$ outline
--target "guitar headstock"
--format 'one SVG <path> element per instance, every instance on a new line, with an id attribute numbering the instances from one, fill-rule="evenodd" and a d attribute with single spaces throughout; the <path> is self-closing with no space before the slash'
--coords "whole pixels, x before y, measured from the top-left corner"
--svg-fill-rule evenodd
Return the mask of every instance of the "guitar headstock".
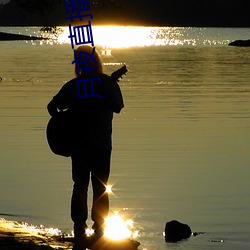
<path id="1" fill-rule="evenodd" d="M 111 78 L 116 81 L 119 81 L 119 78 L 122 78 L 123 75 L 126 74 L 127 70 L 128 72 L 126 65 L 122 66 L 122 67 L 111 74 Z"/>

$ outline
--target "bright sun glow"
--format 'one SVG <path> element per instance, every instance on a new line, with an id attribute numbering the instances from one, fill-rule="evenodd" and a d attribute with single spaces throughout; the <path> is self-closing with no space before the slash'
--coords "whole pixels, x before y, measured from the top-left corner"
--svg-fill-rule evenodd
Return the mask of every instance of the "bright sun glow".
<path id="1" fill-rule="evenodd" d="M 145 27 L 131 27 L 131 28 L 123 26 L 96 26 L 94 27 L 93 28 L 93 35 L 96 44 L 100 45 L 105 48 L 126 48 L 134 46 L 146 46 L 150 45 L 151 41 L 150 42 L 148 38 L 152 30 Z"/>
<path id="2" fill-rule="evenodd" d="M 131 220 L 126 220 L 126 221 L 120 216 L 118 212 L 115 212 L 113 216 L 108 217 L 105 221 L 106 227 L 105 226 L 104 236 L 112 240 L 119 241 L 119 240 L 123 240 L 131 238 L 134 238 L 138 236 L 138 232 L 134 232 L 132 231 L 133 225 L 133 221 Z"/>
<path id="3" fill-rule="evenodd" d="M 106 192 L 108 193 L 112 193 L 112 186 L 111 185 L 107 185 L 106 188 Z"/>
<path id="4" fill-rule="evenodd" d="M 196 39 L 192 36 L 184 38 L 184 32 L 182 27 L 152 27 L 130 26 L 92 26 L 93 40 L 95 46 L 99 46 L 103 49 L 102 53 L 105 55 L 111 55 L 112 49 L 119 48 L 141 47 L 148 46 L 184 45 L 196 45 Z M 60 27 L 58 34 L 49 34 L 50 37 L 54 38 L 53 42 L 52 40 L 41 41 L 41 43 L 47 43 L 52 44 L 56 41 L 60 44 L 69 44 L 71 43 L 69 31 L 69 27 Z M 45 36 L 49 35 L 46 32 Z"/>
<path id="5" fill-rule="evenodd" d="M 87 228 L 85 232 L 87 236 L 87 237 L 91 237 L 94 233 L 94 230 L 90 228 Z"/>
<path id="6" fill-rule="evenodd" d="M 131 27 L 131 28 L 123 26 L 92 26 L 94 44 L 100 46 L 104 48 L 127 48 L 133 46 L 146 46 L 151 45 L 152 42 L 149 37 L 151 33 L 151 29 L 146 27 Z M 61 27 L 62 33 L 58 37 L 57 42 L 60 44 L 70 43 L 69 34 L 69 27 Z M 109 53 L 109 50 L 106 52 Z"/>

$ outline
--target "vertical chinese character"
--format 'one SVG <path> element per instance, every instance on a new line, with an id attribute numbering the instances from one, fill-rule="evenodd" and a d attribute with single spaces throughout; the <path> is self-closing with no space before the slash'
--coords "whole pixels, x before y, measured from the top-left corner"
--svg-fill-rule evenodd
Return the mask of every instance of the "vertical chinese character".
<path id="1" fill-rule="evenodd" d="M 85 72 L 91 73 L 92 68 L 93 69 L 97 69 L 98 68 L 98 64 L 95 58 L 94 59 L 95 48 L 94 46 L 91 54 L 87 52 L 83 51 L 76 52 L 76 50 L 74 50 L 74 58 L 75 60 L 71 63 L 74 64 L 75 62 L 76 70 L 77 75 L 80 75 L 80 70 L 83 71 L 87 71 Z M 93 61 L 90 63 L 91 59 Z M 90 65 L 94 65 L 95 66 L 90 66 Z"/>
<path id="2" fill-rule="evenodd" d="M 88 25 L 75 26 L 72 28 L 70 23 L 69 26 L 70 35 L 69 37 L 71 40 L 72 49 L 74 48 L 74 44 L 77 45 L 92 44 L 90 45 L 94 46 L 94 43 L 93 38 L 91 25 L 90 20 Z"/>
<path id="3" fill-rule="evenodd" d="M 67 14 L 73 13 L 73 14 L 77 13 L 80 14 L 80 12 L 85 11 L 86 11 L 90 10 L 89 1 L 87 0 L 64 0 L 66 8 Z"/>
<path id="4" fill-rule="evenodd" d="M 88 1 L 84 1 L 68 0 L 64 0 L 67 14 L 71 16 L 70 17 L 66 17 L 66 19 L 70 19 L 72 23 L 74 18 L 78 18 L 82 21 L 83 20 L 82 17 L 86 17 L 89 16 L 92 20 L 93 18 L 94 17 L 90 14 L 85 15 L 81 15 L 81 12 L 90 10 L 89 3 Z"/>
<path id="5" fill-rule="evenodd" d="M 94 91 L 94 85 L 97 81 L 98 85 L 101 85 L 100 79 L 98 78 L 88 78 L 90 79 L 85 79 L 77 80 L 77 85 L 78 97 L 80 98 L 93 96 L 103 98 L 103 96 L 98 94 L 95 94 Z"/>

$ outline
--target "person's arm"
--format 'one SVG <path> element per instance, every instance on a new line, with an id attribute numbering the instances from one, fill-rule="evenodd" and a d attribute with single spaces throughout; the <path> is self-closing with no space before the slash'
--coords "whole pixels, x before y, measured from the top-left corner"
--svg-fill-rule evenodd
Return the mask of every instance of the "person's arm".
<path id="1" fill-rule="evenodd" d="M 58 111 L 55 100 L 53 99 L 48 103 L 47 108 L 48 111 L 51 116 L 55 116 L 58 112 Z"/>
<path id="2" fill-rule="evenodd" d="M 69 82 L 67 83 L 66 83 L 47 105 L 47 109 L 50 115 L 52 116 L 56 115 L 59 111 L 64 110 L 69 108 L 71 99 L 71 94 L 72 90 L 71 90 Z"/>

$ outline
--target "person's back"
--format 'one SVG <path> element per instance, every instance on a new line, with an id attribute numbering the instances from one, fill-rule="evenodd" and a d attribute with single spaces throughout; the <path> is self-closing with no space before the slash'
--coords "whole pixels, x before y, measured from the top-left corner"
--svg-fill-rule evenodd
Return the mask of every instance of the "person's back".
<path id="1" fill-rule="evenodd" d="M 116 82 L 106 75 L 102 73 L 96 73 L 94 74 L 87 74 L 73 79 L 65 84 L 59 92 L 53 99 L 60 107 L 62 109 L 68 109 L 72 116 L 72 122 L 73 126 L 74 142 L 73 147 L 85 146 L 89 147 L 90 145 L 97 146 L 110 150 L 112 146 L 111 140 L 113 112 L 119 113 L 123 105 L 122 96 L 119 87 Z M 101 81 L 92 81 L 92 86 L 81 85 L 77 84 L 77 81 L 86 79 L 90 79 L 97 78 Z M 89 96 L 83 96 L 79 97 L 79 93 L 85 93 L 84 87 L 86 87 L 87 93 L 91 93 Z M 92 91 L 93 89 L 96 96 L 92 96 Z"/>

